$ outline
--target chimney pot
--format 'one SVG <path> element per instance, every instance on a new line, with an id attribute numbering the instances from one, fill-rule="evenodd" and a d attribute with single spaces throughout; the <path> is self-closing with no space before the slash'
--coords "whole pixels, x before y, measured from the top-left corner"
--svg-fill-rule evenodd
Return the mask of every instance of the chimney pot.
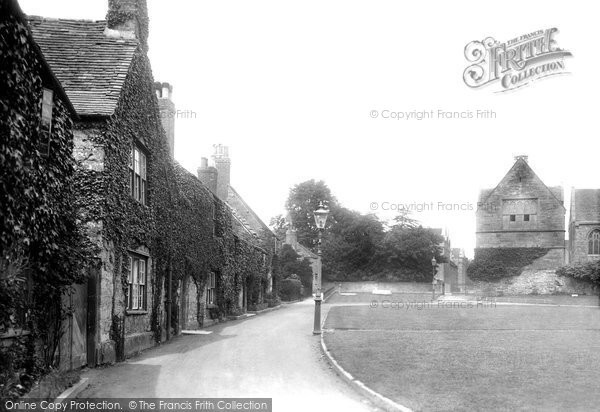
<path id="1" fill-rule="evenodd" d="M 154 85 L 158 99 L 158 103 L 162 125 L 165 131 L 169 150 L 171 158 L 174 158 L 175 118 L 175 106 L 170 97 L 170 91 L 173 88 L 167 83 L 154 82 Z"/>
<path id="2" fill-rule="evenodd" d="M 522 160 L 526 162 L 527 164 L 528 162 L 528 156 L 526 155 L 517 155 L 519 156 L 515 156 L 515 161 Z"/>
<path id="3" fill-rule="evenodd" d="M 206 157 L 202 157 L 201 160 L 201 164 L 200 168 L 203 169 L 207 169 L 208 167 L 208 159 Z"/>

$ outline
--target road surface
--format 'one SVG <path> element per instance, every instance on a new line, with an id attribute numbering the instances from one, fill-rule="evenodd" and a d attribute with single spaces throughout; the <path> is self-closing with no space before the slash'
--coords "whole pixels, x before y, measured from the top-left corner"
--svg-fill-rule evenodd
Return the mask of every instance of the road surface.
<path id="1" fill-rule="evenodd" d="M 376 410 L 371 404 L 364 400 L 330 368 L 320 349 L 320 338 L 312 334 L 314 302 L 309 299 L 302 302 L 286 305 L 279 309 L 242 320 L 224 323 L 206 329 L 214 332 L 210 335 L 188 335 L 176 337 L 171 343 L 149 350 L 137 357 L 111 367 L 90 370 L 83 375 L 89 378 L 90 386 L 77 396 L 80 398 L 108 397 L 113 398 L 142 397 L 162 398 L 187 397 L 192 398 L 211 397 L 260 397 L 273 398 L 273 411 L 363 411 Z M 328 305 L 323 304 L 323 312 L 327 313 Z"/>

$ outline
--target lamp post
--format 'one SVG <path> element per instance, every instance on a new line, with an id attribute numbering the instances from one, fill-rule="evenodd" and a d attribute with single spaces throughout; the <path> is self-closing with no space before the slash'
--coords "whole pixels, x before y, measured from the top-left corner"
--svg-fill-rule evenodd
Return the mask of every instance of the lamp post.
<path id="1" fill-rule="evenodd" d="M 314 211 L 314 215 L 315 223 L 318 229 L 318 241 L 317 245 L 318 267 L 317 279 L 314 283 L 315 287 L 315 304 L 314 325 L 313 334 L 317 335 L 321 335 L 321 306 L 322 298 L 321 294 L 322 258 L 321 241 L 322 243 L 322 235 L 329 212 L 329 210 L 324 207 L 322 202 L 320 201 L 318 209 Z"/>
<path id="2" fill-rule="evenodd" d="M 434 256 L 431 261 L 432 265 L 433 274 L 432 283 L 432 301 L 435 300 L 435 294 L 436 276 L 436 271 L 437 261 Z"/>

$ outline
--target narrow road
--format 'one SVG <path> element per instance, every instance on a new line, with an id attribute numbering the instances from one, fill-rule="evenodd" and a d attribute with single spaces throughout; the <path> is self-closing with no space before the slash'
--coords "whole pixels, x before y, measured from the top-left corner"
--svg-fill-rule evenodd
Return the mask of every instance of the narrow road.
<path id="1" fill-rule="evenodd" d="M 314 304 L 312 300 L 306 300 L 273 311 L 243 320 L 224 323 L 207 329 L 214 332 L 210 335 L 188 335 L 175 338 L 171 343 L 149 350 L 137 357 L 111 367 L 90 370 L 83 375 L 90 378 L 90 386 L 80 394 L 79 398 L 113 397 L 148 397 L 163 398 L 186 397 L 262 397 L 273 398 L 273 411 L 369 411 L 375 408 L 359 397 L 348 384 L 339 378 L 322 355 L 319 337 L 312 334 Z M 324 314 L 329 309 L 326 303 L 323 307 Z"/>

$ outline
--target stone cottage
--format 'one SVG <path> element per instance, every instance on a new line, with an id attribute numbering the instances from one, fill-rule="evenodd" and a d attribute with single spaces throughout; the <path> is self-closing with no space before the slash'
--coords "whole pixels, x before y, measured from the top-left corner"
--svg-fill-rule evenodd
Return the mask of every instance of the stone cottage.
<path id="1" fill-rule="evenodd" d="M 231 159 L 229 155 L 229 147 L 221 144 L 215 144 L 210 164 L 207 158 L 201 158 L 201 164 L 197 171 L 199 180 L 205 184 L 215 196 L 227 204 L 230 208 L 235 220 L 238 224 L 237 229 L 241 236 L 251 236 L 248 241 L 257 242 L 258 247 L 264 252 L 266 256 L 271 256 L 277 253 L 279 239 L 240 195 L 231 185 Z M 262 293 L 266 293 L 272 291 L 272 273 L 269 272 L 268 286 Z M 239 298 L 244 301 L 244 291 Z"/>
<path id="2" fill-rule="evenodd" d="M 65 253 L 71 252 L 68 240 L 76 234 L 76 212 L 71 184 L 74 178 L 75 164 L 73 157 L 73 120 L 77 118 L 77 114 L 63 87 L 33 37 L 24 14 L 16 0 L 3 0 L 0 4 L 0 299 L 0 357 L 4 363 L 2 377 L 9 377 L 12 373 L 19 374 L 25 359 L 33 364 L 21 350 L 31 344 L 39 362 L 51 367 L 60 362 L 75 367 L 81 364 L 79 359 L 60 349 L 73 337 L 68 330 L 59 344 L 60 331 L 55 322 L 61 315 L 61 303 L 70 306 L 78 303 L 78 290 L 66 297 L 70 285 L 63 279 L 76 280 L 78 268 Z M 82 318 L 70 317 L 65 328 L 77 328 Z M 38 342 L 28 341 L 32 327 L 38 330 Z M 10 388 L 10 379 L 0 383 L 3 389 Z M 26 345 L 13 345 L 17 339 Z"/>
<path id="3" fill-rule="evenodd" d="M 74 126 L 75 156 L 79 164 L 76 188 L 81 203 L 80 219 L 96 249 L 96 264 L 89 270 L 86 296 L 79 307 L 84 313 L 77 338 L 82 349 L 77 356 L 90 366 L 119 360 L 164 340 L 184 328 L 196 328 L 244 311 L 249 303 L 260 303 L 267 284 L 274 241 L 266 240 L 263 247 L 250 239 L 247 228 L 242 228 L 230 205 L 210 191 L 193 175 L 173 161 L 174 123 L 170 84 L 154 82 L 147 53 L 148 17 L 146 0 L 110 0 L 106 20 L 98 21 L 42 18 L 31 16 L 29 21 L 35 40 L 73 105 L 78 119 Z"/>

